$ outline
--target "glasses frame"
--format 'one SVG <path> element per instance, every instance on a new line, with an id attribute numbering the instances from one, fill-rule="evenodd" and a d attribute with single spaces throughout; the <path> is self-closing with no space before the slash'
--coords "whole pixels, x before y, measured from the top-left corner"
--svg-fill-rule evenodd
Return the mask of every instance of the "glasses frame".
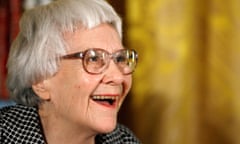
<path id="1" fill-rule="evenodd" d="M 65 55 L 60 58 L 63 59 L 80 59 L 82 60 L 82 64 L 85 71 L 91 74 L 100 74 L 104 72 L 108 67 L 111 59 L 112 60 L 114 61 L 114 62 L 117 66 L 121 72 L 121 73 L 125 75 L 132 74 L 134 71 L 136 67 L 138 59 L 138 53 L 133 49 L 121 49 L 116 51 L 112 53 L 109 52 L 101 48 L 89 48 L 91 49 L 87 49 L 83 51 L 70 54 Z M 99 50 L 104 52 L 108 55 L 110 59 L 107 63 L 105 67 L 102 71 L 98 72 L 94 73 L 96 72 L 90 72 L 86 67 L 84 63 L 85 57 L 86 54 L 90 51 L 99 51 Z M 129 51 L 134 53 L 135 65 L 133 68 L 133 70 L 128 73 L 126 73 L 122 72 L 122 71 L 119 67 L 115 61 L 114 57 L 116 53 L 118 53 L 122 51 Z"/>

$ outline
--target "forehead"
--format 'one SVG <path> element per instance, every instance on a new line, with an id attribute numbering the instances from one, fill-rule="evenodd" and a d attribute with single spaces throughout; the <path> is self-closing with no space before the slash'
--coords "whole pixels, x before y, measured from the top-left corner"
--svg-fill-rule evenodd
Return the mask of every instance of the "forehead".
<path id="1" fill-rule="evenodd" d="M 68 47 L 67 49 L 68 53 L 77 52 L 92 48 L 99 48 L 104 49 L 111 52 L 118 50 L 123 48 L 120 36 L 119 35 L 117 32 L 111 25 L 107 24 L 102 24 L 98 26 L 91 29 L 86 29 L 82 27 L 77 28 L 74 32 L 65 32 L 64 35 L 64 40 L 65 40 Z"/>

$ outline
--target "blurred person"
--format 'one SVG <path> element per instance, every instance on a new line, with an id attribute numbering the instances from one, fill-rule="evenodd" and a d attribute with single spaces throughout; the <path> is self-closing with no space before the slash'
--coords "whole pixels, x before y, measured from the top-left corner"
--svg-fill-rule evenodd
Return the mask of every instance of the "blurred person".
<path id="1" fill-rule="evenodd" d="M 13 143 L 20 144 L 37 143 L 60 144 L 122 144 L 136 144 L 140 143 L 133 133 L 126 127 L 117 122 L 117 116 L 119 109 L 131 87 L 132 81 L 132 75 L 137 63 L 137 53 L 132 49 L 125 48 L 122 44 L 122 35 L 121 20 L 114 10 L 108 3 L 103 0 L 58 0 L 46 5 L 40 6 L 27 11 L 23 15 L 20 21 L 20 32 L 11 47 L 7 64 L 8 71 L 7 84 L 12 98 L 17 105 L 5 107 L 0 110 L 0 144 L 7 144 Z"/>

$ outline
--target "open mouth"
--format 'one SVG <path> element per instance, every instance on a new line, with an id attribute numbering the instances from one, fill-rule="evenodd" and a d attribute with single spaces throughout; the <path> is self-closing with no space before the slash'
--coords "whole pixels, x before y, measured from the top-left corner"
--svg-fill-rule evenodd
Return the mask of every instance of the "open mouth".
<path id="1" fill-rule="evenodd" d="M 107 106 L 114 106 L 115 105 L 118 98 L 119 97 L 113 96 L 99 96 L 95 95 L 91 97 L 92 100 L 102 105 Z"/>

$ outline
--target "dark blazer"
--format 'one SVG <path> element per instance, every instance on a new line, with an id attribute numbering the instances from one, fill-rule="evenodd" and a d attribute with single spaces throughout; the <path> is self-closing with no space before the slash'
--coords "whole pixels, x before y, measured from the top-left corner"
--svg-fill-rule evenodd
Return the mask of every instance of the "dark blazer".
<path id="1" fill-rule="evenodd" d="M 39 116 L 36 107 L 31 107 L 20 105 L 16 105 L 14 106 L 10 106 L 0 109 L 0 144 L 46 144 L 46 143 L 42 129 Z M 122 125 L 118 124 L 116 128 L 113 132 L 106 134 L 97 135 L 95 139 L 95 143 L 98 144 L 140 144 L 140 142 L 139 141 L 129 129 Z"/>

